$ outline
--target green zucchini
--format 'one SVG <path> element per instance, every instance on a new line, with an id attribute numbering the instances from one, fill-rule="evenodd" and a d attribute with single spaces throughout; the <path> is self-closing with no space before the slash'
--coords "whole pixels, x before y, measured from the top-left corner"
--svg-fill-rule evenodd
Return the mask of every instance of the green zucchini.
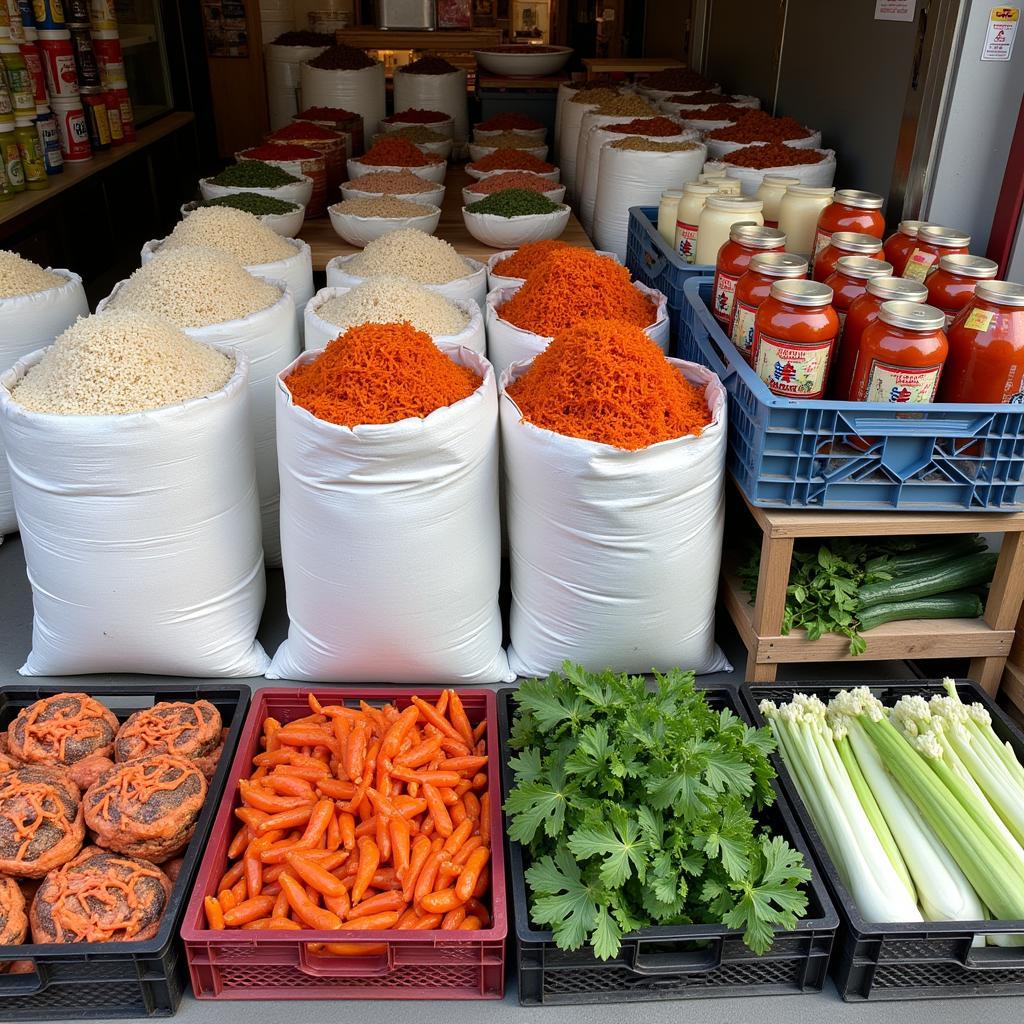
<path id="1" fill-rule="evenodd" d="M 986 551 L 987 543 L 975 534 L 953 539 L 944 545 L 931 546 L 925 550 L 892 556 L 889 560 L 889 571 L 895 576 L 908 576 L 934 567 L 957 558 Z"/>
<path id="2" fill-rule="evenodd" d="M 913 619 L 956 618 L 979 618 L 983 613 L 983 603 L 976 593 L 969 591 L 956 591 L 916 599 L 879 603 L 858 614 L 860 632 L 867 632 L 886 622 Z"/>
<path id="3" fill-rule="evenodd" d="M 976 586 L 990 582 L 999 556 L 992 552 L 982 552 L 947 561 L 914 574 L 863 586 L 858 592 L 858 612 L 881 603 L 912 600 Z"/>

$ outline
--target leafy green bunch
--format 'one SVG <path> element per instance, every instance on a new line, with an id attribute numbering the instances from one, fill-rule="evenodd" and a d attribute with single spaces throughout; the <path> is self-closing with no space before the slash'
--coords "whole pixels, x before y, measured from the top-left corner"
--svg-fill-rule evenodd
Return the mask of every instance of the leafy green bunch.
<path id="1" fill-rule="evenodd" d="M 772 803 L 774 772 L 766 757 L 776 746 L 769 730 L 749 727 L 729 710 L 714 711 L 695 687 L 693 673 L 676 669 L 657 677 L 652 691 L 643 677 L 590 672 L 566 662 L 562 673 L 524 683 L 516 693 L 511 745 L 520 753 L 509 762 L 516 779 L 505 805 L 511 838 L 527 846 L 532 919 L 552 928 L 558 947 L 573 950 L 589 942 L 601 960 L 616 956 L 623 935 L 648 926 L 718 922 L 743 931 L 743 941 L 758 954 L 771 948 L 774 928 L 793 929 L 808 905 L 800 884 L 811 878 L 801 855 L 782 838 L 769 836 L 756 822 L 754 812 Z"/>

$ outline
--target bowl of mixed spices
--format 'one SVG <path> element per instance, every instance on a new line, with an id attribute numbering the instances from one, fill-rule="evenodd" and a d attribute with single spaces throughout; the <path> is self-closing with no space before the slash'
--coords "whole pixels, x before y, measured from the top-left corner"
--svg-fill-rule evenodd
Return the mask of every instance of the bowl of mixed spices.
<path id="1" fill-rule="evenodd" d="M 346 200 L 357 198 L 374 198 L 381 195 L 389 195 L 412 202 L 441 206 L 446 192 L 444 185 L 428 181 L 406 169 L 398 171 L 374 171 L 341 184 L 342 199 Z"/>
<path id="2" fill-rule="evenodd" d="M 206 200 L 246 192 L 307 206 L 312 195 L 314 180 L 306 175 L 296 175 L 276 165 L 254 160 L 242 160 L 229 166 L 215 176 L 200 179 L 199 186 L 202 199 Z"/>
<path id="3" fill-rule="evenodd" d="M 186 217 L 199 207 L 224 206 L 240 210 L 256 216 L 263 224 L 279 235 L 288 238 L 294 238 L 302 228 L 305 215 L 305 208 L 303 204 L 295 203 L 256 193 L 240 192 L 214 198 L 186 203 L 181 208 L 182 217 Z"/>
<path id="4" fill-rule="evenodd" d="M 556 238 L 562 234 L 568 222 L 571 209 L 566 204 L 552 201 L 542 194 L 528 189 L 510 188 L 495 192 L 463 207 L 463 217 L 468 231 L 476 239 L 484 244 L 500 249 L 515 248 L 526 243 Z"/>
<path id="5" fill-rule="evenodd" d="M 446 160 L 436 154 L 424 152 L 406 138 L 390 133 L 372 144 L 369 150 L 357 158 L 350 158 L 347 162 L 348 175 L 350 179 L 376 171 L 397 171 L 406 170 L 428 181 L 439 183 L 444 181 L 447 165 Z"/>
<path id="6" fill-rule="evenodd" d="M 508 132 L 533 140 L 533 144 L 538 146 L 544 143 L 547 129 L 544 124 L 529 116 L 518 112 L 506 112 L 497 114 L 486 120 L 475 124 L 473 130 L 473 141 L 482 145 L 490 145 L 492 140 L 503 133 Z"/>
<path id="7" fill-rule="evenodd" d="M 450 159 L 454 143 L 453 138 L 428 126 L 413 126 L 396 128 L 384 133 L 376 134 L 373 139 L 374 143 L 386 139 L 402 138 L 410 142 L 424 153 L 434 155 L 446 160 Z"/>
<path id="8" fill-rule="evenodd" d="M 561 203 L 564 199 L 566 189 L 564 185 L 554 183 L 547 178 L 532 172 L 510 171 L 497 173 L 476 181 L 462 189 L 463 204 L 468 205 L 481 200 L 494 193 L 508 189 L 523 189 L 539 193 L 554 203 Z"/>
<path id="9" fill-rule="evenodd" d="M 328 212 L 333 229 L 342 239 L 350 244 L 361 247 L 382 236 L 403 229 L 417 229 L 431 236 L 436 231 L 441 213 L 439 206 L 402 199 L 387 194 L 365 198 L 346 199 L 329 207 Z"/>
<path id="10" fill-rule="evenodd" d="M 471 161 L 476 162 L 500 150 L 520 150 L 541 161 L 545 161 L 548 153 L 548 146 L 532 136 L 519 133 L 514 130 L 508 130 L 495 133 L 485 141 L 469 143 L 469 150 Z"/>

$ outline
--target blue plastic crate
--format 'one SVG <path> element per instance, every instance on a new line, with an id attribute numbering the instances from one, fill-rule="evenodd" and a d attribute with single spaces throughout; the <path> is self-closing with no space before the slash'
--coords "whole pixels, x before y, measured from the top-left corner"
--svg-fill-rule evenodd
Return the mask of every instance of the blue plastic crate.
<path id="1" fill-rule="evenodd" d="M 714 273 L 714 267 L 687 263 L 667 245 L 657 230 L 657 207 L 630 207 L 629 214 L 626 265 L 636 280 L 663 293 L 666 297 L 673 340 L 678 336 L 682 311 L 685 305 L 683 286 L 688 279 Z"/>
<path id="2" fill-rule="evenodd" d="M 773 395 L 724 334 L 708 307 L 713 278 L 689 278 L 683 288 L 686 300 L 677 338 L 678 355 L 714 369 L 730 393 L 728 468 L 753 505 L 776 508 L 941 511 L 1016 511 L 1024 508 L 1024 405 L 931 404 L 913 406 L 913 412 L 896 412 L 894 405 L 821 400 L 792 400 Z M 851 437 L 869 443 L 865 452 L 848 444 Z"/>

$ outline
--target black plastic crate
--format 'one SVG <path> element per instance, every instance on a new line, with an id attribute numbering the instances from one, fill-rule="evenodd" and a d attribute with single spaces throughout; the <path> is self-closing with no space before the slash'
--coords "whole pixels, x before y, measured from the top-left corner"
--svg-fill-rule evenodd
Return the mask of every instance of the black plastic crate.
<path id="1" fill-rule="evenodd" d="M 603 962 L 595 957 L 590 946 L 570 953 L 557 948 L 551 931 L 534 928 L 529 917 L 523 848 L 506 837 L 510 897 L 514 910 L 519 1003 L 523 1005 L 575 1004 L 768 995 L 821 991 L 826 975 L 838 918 L 793 816 L 776 788 L 777 799 L 762 820 L 802 853 L 812 874 L 807 915 L 792 932 L 778 931 L 771 951 L 760 957 L 743 945 L 740 932 L 717 924 L 652 927 L 625 936 L 618 956 Z M 497 692 L 503 793 L 506 797 L 513 783 L 508 742 L 516 688 L 508 687 Z M 713 708 L 728 707 L 745 721 L 751 721 L 733 684 L 712 684 L 703 687 Z"/>
<path id="2" fill-rule="evenodd" d="M 864 921 L 840 878 L 781 758 L 775 753 L 773 759 L 783 791 L 807 837 L 841 920 L 831 971 L 839 993 L 845 1001 L 943 999 L 973 996 L 1024 995 L 1024 948 L 971 947 L 975 934 L 1024 934 L 1024 921 L 989 921 L 974 928 L 970 922 L 877 923 Z M 786 703 L 797 693 L 813 694 L 826 702 L 843 688 L 866 685 L 862 681 L 845 684 L 760 684 L 743 687 L 743 697 L 756 724 L 766 724 L 756 707 L 762 699 Z M 1009 741 L 1018 759 L 1024 760 L 1024 735 L 973 680 L 956 680 L 958 694 L 965 703 L 981 702 L 992 716 L 994 730 L 1001 740 Z M 914 680 L 882 683 L 868 687 L 887 706 L 905 695 L 931 696 L 945 693 L 940 680 Z"/>
<path id="3" fill-rule="evenodd" d="M 19 711 L 37 700 L 63 692 L 85 692 L 106 704 L 122 722 L 132 713 L 160 701 L 209 701 L 217 707 L 228 730 L 223 755 L 209 784 L 209 796 L 202 809 L 194 836 L 183 854 L 184 859 L 157 935 L 146 941 L 111 943 L 27 944 L 0 948 L 0 963 L 31 959 L 36 971 L 23 974 L 0 974 L 0 1020 L 101 1019 L 171 1016 L 176 1012 L 186 985 L 187 967 L 178 933 L 187 900 L 226 779 L 251 696 L 248 685 L 233 682 L 169 683 L 125 681 L 101 682 L 85 677 L 69 685 L 14 684 L 0 687 L 0 729 L 5 729 Z"/>

